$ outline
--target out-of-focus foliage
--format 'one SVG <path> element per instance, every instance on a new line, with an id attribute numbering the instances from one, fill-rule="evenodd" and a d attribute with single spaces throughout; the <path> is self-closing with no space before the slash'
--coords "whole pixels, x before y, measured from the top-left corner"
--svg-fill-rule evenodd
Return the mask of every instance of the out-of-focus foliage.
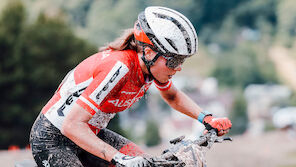
<path id="1" fill-rule="evenodd" d="M 154 146 L 160 143 L 161 139 L 160 141 L 160 136 L 157 123 L 155 121 L 149 120 L 148 119 L 147 125 L 145 137 L 147 147 L 148 146 Z"/>
<path id="2" fill-rule="evenodd" d="M 214 26 L 215 30 L 212 29 L 208 30 L 203 29 L 202 35 L 202 39 L 207 43 L 216 43 L 224 50 L 231 50 L 241 46 L 241 41 L 248 40 L 256 43 L 268 38 L 268 42 L 269 46 L 272 41 L 269 40 L 270 36 L 271 37 L 276 33 L 277 21 L 276 8 L 277 10 L 277 0 L 267 0 L 259 1 L 253 0 L 249 0 L 240 4 L 237 8 L 233 8 L 230 14 L 226 16 L 220 27 L 215 27 Z"/>
<path id="3" fill-rule="evenodd" d="M 227 0 L 178 0 L 173 3 L 169 0 L 152 0 L 148 1 L 144 0 L 128 0 L 124 1 L 112 0 L 102 0 L 98 1 L 90 0 L 45 0 L 41 1 L 29 0 L 21 0 L 30 8 L 29 13 L 30 18 L 35 18 L 39 12 L 44 12 L 51 14 L 59 11 L 66 14 L 70 24 L 78 34 L 90 40 L 100 46 L 111 41 L 120 34 L 122 29 L 131 28 L 137 17 L 138 13 L 148 6 L 163 6 L 170 7 L 179 11 L 189 18 L 198 31 L 199 36 L 203 43 L 208 44 L 214 42 L 218 42 L 221 46 L 230 42 L 229 46 L 236 46 L 236 37 L 242 28 L 249 28 L 258 31 L 262 37 L 266 35 L 273 36 L 277 35 L 279 39 L 287 44 L 293 42 L 295 27 L 295 17 L 296 17 L 294 1 L 290 0 Z"/>
<path id="4" fill-rule="evenodd" d="M 81 61 L 88 56 L 96 52 L 95 48 L 84 41 L 75 37 L 73 33 L 70 29 L 64 22 L 57 18 L 48 18 L 42 14 L 34 24 L 28 24 L 25 17 L 26 13 L 22 4 L 18 1 L 12 1 L 3 12 L 0 19 L 0 49 L 1 53 L 0 62 L 0 87 L 3 98 L 0 103 L 0 125 L 1 129 L 0 140 L 0 148 L 5 148 L 10 144 L 17 144 L 21 146 L 28 144 L 28 140 L 30 128 L 34 120 L 42 108 L 53 94 L 59 83 L 69 70 L 74 67 Z"/>
<path id="5" fill-rule="evenodd" d="M 235 99 L 233 107 L 232 112 L 231 112 L 229 117 L 232 122 L 232 127 L 230 131 L 230 134 L 235 135 L 239 134 L 243 134 L 246 130 L 248 125 L 248 120 L 247 109 L 247 105 L 246 101 L 243 96 L 242 93 L 238 93 L 237 97 Z"/>
<path id="6" fill-rule="evenodd" d="M 132 28 L 136 19 L 137 19 L 137 15 L 140 11 L 139 6 L 141 2 L 137 0 L 123 1 L 114 1 L 94 1 L 89 11 L 86 24 L 85 30 L 87 38 L 101 46 L 108 42 L 110 42 L 117 37 L 122 33 L 123 29 L 128 28 Z"/>
<path id="7" fill-rule="evenodd" d="M 210 29 L 213 31 L 220 27 L 226 17 L 231 13 L 232 9 L 249 0 L 230 0 L 226 1 L 220 0 L 179 0 L 172 2 L 169 0 L 153 0 L 149 1 L 143 0 L 128 0 L 124 1 L 112 0 L 99 0 L 101 1 L 87 0 L 83 1 L 79 0 L 45 0 L 41 1 L 27 0 L 23 0 L 27 7 L 31 7 L 30 14 L 30 18 L 34 18 L 37 13 L 44 11 L 49 14 L 53 11 L 61 11 L 67 14 L 69 19 L 69 22 L 80 36 L 82 36 L 101 46 L 107 42 L 109 42 L 119 35 L 124 28 L 132 28 L 139 12 L 144 10 L 148 6 L 166 6 L 178 10 L 190 19 L 200 33 L 203 29 Z"/>
<path id="8" fill-rule="evenodd" d="M 295 45 L 296 29 L 296 8 L 295 1 L 291 0 L 281 0 L 280 2 L 279 0 L 278 6 L 276 12 L 278 19 L 278 28 L 277 38 L 279 39 L 279 43 L 283 44 L 286 46 L 291 47 L 294 43 Z"/>
<path id="9" fill-rule="evenodd" d="M 236 9 L 234 10 L 233 15 L 235 17 L 235 21 L 238 26 L 245 26 L 249 27 L 253 29 L 260 29 L 262 24 L 270 24 L 274 26 L 276 25 L 277 21 L 276 13 L 277 5 L 278 0 L 268 0 L 258 1 L 250 0 L 252 1 L 247 1 Z"/>
<path id="10" fill-rule="evenodd" d="M 259 84 L 271 82 L 276 82 L 276 77 L 274 74 L 274 70 L 271 63 L 267 60 L 262 58 L 263 54 L 267 54 L 264 52 L 258 52 L 259 49 L 257 47 L 250 44 L 244 44 L 244 46 L 231 52 L 223 54 L 218 58 L 216 67 L 213 72 L 213 76 L 219 80 L 221 85 L 232 87 L 243 87 L 243 88 L 252 83 L 256 83 Z"/>
<path id="11" fill-rule="evenodd" d="M 28 126 L 18 126 L 31 123 L 32 119 L 28 113 L 29 112 L 22 112 L 22 107 L 18 104 L 18 100 L 24 101 L 28 99 L 19 95 L 25 92 L 24 88 L 21 82 L 23 78 L 23 72 L 19 65 L 20 57 L 17 53 L 15 48 L 20 44 L 18 44 L 22 34 L 22 30 L 25 25 L 25 10 L 20 3 L 15 3 L 10 6 L 4 11 L 0 20 L 0 63 L 0 88 L 3 99 L 2 97 L 0 104 L 0 127 L 1 131 L 0 138 L 1 144 L 0 148 L 7 147 L 9 143 L 14 143 L 24 135 L 23 133 L 18 133 L 24 131 L 28 132 Z M 27 105 L 26 102 L 22 104 Z"/>

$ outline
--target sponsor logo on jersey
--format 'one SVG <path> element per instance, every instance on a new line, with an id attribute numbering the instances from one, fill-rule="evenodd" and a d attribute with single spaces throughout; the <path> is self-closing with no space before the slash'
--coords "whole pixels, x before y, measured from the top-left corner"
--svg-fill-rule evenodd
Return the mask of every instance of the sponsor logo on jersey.
<path id="1" fill-rule="evenodd" d="M 71 105 L 74 100 L 74 98 L 78 98 L 83 92 L 86 88 L 86 87 L 83 88 L 77 91 L 70 95 L 60 108 L 57 110 L 57 112 L 59 116 L 64 116 L 63 110 L 68 106 Z"/>
<path id="2" fill-rule="evenodd" d="M 108 102 L 112 104 L 116 107 L 128 107 L 132 105 L 134 103 L 138 101 L 143 97 L 141 95 L 140 97 L 136 97 L 132 99 L 124 100 L 117 99 L 115 100 L 108 100 Z"/>
<path id="3" fill-rule="evenodd" d="M 133 95 L 133 94 L 137 94 L 137 92 L 133 92 L 121 91 L 122 94 Z"/>
<path id="4" fill-rule="evenodd" d="M 113 100 L 108 100 L 108 103 L 110 103 L 114 105 L 116 107 L 129 107 L 133 104 L 141 99 L 151 84 L 152 83 L 145 85 L 141 86 L 143 87 L 138 91 L 140 92 L 129 92 L 123 91 L 120 93 L 125 93 L 138 94 L 134 96 L 134 98 L 126 100 L 117 99 Z"/>
<path id="5" fill-rule="evenodd" d="M 109 84 L 113 83 L 116 78 L 120 73 L 120 69 L 122 68 L 122 64 L 113 75 L 111 78 L 106 84 L 100 92 L 99 90 L 99 92 L 96 96 L 97 99 L 100 99 L 100 95 L 101 95 L 103 91 L 105 91 L 109 88 Z"/>
<path id="6" fill-rule="evenodd" d="M 104 79 L 103 80 L 89 96 L 90 99 L 94 101 L 97 105 L 100 105 L 101 103 L 105 98 L 113 89 L 120 81 L 129 71 L 129 68 L 123 63 L 119 61 L 118 60 L 115 64 Z"/>
<path id="7" fill-rule="evenodd" d="M 132 103 L 133 99 L 125 100 L 115 99 L 117 100 L 109 100 L 107 101 L 117 107 L 126 107 L 130 105 Z"/>

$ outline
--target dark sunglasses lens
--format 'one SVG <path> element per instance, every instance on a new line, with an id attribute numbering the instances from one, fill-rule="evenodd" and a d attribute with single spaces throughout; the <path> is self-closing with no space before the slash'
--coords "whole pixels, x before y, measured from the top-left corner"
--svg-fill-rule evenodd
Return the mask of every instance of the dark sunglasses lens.
<path id="1" fill-rule="evenodd" d="M 166 66 L 170 68 L 174 69 L 184 62 L 185 60 L 185 58 L 176 58 L 170 57 L 168 58 L 167 59 Z"/>

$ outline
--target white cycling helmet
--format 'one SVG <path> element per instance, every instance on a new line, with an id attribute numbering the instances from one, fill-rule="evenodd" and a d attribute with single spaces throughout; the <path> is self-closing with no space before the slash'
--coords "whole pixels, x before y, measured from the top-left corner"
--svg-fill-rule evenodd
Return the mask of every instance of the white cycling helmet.
<path id="1" fill-rule="evenodd" d="M 197 35 L 195 29 L 192 24 L 185 16 L 178 12 L 174 10 L 164 7 L 152 6 L 154 7 L 148 7 L 142 12 L 138 16 L 138 20 L 135 25 L 134 30 L 134 35 L 136 40 L 142 44 L 147 45 L 153 49 L 164 54 L 168 56 L 171 54 L 175 56 L 178 55 L 184 57 L 189 57 L 197 52 L 198 44 L 198 40 Z"/>

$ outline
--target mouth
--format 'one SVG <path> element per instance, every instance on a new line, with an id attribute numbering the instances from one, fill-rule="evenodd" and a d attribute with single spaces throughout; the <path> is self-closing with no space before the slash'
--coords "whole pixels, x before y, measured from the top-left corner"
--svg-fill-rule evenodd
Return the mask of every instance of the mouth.
<path id="1" fill-rule="evenodd" d="M 174 75 L 168 75 L 168 77 L 170 80 L 173 76 Z"/>

